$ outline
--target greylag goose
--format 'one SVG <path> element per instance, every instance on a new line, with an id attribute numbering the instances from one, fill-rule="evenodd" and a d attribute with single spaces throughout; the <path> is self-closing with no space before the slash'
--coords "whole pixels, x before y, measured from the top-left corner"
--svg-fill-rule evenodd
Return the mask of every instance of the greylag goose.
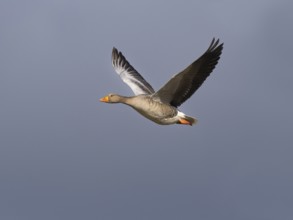
<path id="1" fill-rule="evenodd" d="M 219 38 L 216 42 L 214 38 L 204 54 L 185 69 L 173 77 L 160 89 L 156 92 L 152 87 L 133 67 L 126 59 L 121 52 L 120 52 L 114 47 L 112 51 L 112 65 L 123 81 L 131 88 L 135 95 L 136 96 L 127 97 L 111 93 L 100 99 L 101 102 L 110 103 L 122 103 L 128 105 L 147 118 L 158 124 L 165 125 L 175 124 L 192 125 L 198 121 L 194 118 L 186 115 L 178 110 L 177 108 L 195 93 L 194 92 L 198 89 L 213 70 L 218 62 L 223 48 L 223 43 L 219 45 Z"/>

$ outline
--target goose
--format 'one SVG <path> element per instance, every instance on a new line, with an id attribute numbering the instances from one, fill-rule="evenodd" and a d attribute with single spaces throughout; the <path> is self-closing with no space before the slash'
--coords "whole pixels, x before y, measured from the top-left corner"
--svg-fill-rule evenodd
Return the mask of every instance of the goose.
<path id="1" fill-rule="evenodd" d="M 186 125 L 192 125 L 196 123 L 197 119 L 187 115 L 180 111 L 179 111 L 178 107 L 193 95 L 211 73 L 219 61 L 223 48 L 223 43 L 219 44 L 219 39 L 213 38 L 207 50 L 195 61 L 182 71 L 175 75 L 162 87 L 156 92 L 152 87 L 134 68 L 126 59 L 123 54 L 114 47 L 112 51 L 112 64 L 114 69 L 121 78 L 131 89 L 135 95 L 128 97 L 112 93 L 109 94 L 100 99 L 101 102 L 108 103 L 121 103 L 129 106 L 148 119 L 158 124 L 163 125 L 179 124 Z"/>

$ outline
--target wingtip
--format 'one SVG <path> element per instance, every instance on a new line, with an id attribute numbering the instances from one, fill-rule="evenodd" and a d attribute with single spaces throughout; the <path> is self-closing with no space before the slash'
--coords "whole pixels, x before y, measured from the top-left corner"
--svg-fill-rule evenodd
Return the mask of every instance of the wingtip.
<path id="1" fill-rule="evenodd" d="M 220 39 L 218 37 L 217 40 L 214 36 L 207 51 L 212 51 L 216 49 L 217 48 L 223 48 L 224 43 L 218 44 L 220 43 Z"/>
<path id="2" fill-rule="evenodd" d="M 119 53 L 116 47 L 113 47 L 112 52 L 112 65 L 115 66 L 115 63 L 118 57 L 119 57 Z"/>
<path id="3" fill-rule="evenodd" d="M 112 54 L 117 53 L 118 53 L 118 51 L 116 47 L 113 47 L 112 50 Z"/>

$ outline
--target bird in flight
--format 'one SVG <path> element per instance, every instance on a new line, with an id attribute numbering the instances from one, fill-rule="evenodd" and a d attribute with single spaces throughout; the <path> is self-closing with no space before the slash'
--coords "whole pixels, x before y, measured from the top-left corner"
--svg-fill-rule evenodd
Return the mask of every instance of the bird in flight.
<path id="1" fill-rule="evenodd" d="M 223 49 L 223 43 L 219 44 L 219 39 L 217 40 L 213 39 L 206 52 L 182 71 L 175 75 L 161 88 L 156 92 L 149 83 L 143 78 L 117 49 L 113 47 L 112 54 L 112 64 L 115 70 L 121 78 L 131 89 L 135 95 L 130 97 L 123 96 L 111 93 L 100 99 L 101 102 L 110 103 L 122 103 L 131 107 L 150 120 L 158 124 L 165 125 L 175 124 L 192 125 L 196 123 L 197 119 L 187 115 L 177 109 L 178 107 L 191 97 L 202 84 L 214 69 L 218 62 Z"/>

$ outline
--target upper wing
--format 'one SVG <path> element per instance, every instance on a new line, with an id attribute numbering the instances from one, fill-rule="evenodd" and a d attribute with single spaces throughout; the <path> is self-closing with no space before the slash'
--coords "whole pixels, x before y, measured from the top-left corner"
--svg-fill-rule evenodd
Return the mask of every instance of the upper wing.
<path id="1" fill-rule="evenodd" d="M 115 70 L 120 76 L 123 81 L 131 88 L 135 95 L 144 94 L 151 94 L 155 92 L 154 90 L 148 82 L 134 69 L 126 59 L 121 52 L 117 52 L 119 51 L 114 47 L 112 51 L 112 64 Z"/>
<path id="2" fill-rule="evenodd" d="M 219 45 L 219 39 L 216 41 L 213 39 L 208 49 L 204 54 L 185 69 L 173 77 L 159 90 L 154 94 L 154 98 L 158 98 L 161 102 L 169 104 L 176 107 L 180 106 L 180 105 L 193 95 L 194 92 L 198 89 L 213 70 L 218 62 L 219 59 L 222 52 L 223 47 L 223 43 Z"/>

